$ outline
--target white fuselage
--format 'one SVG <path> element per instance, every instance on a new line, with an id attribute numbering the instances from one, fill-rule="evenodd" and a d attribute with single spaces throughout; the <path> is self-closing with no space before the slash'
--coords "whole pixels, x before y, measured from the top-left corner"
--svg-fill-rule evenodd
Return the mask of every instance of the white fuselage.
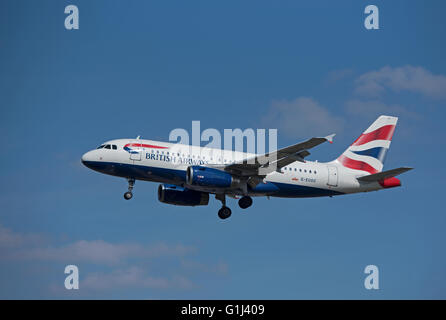
<path id="1" fill-rule="evenodd" d="M 329 196 L 350 193 L 364 192 L 378 190 L 384 188 L 377 182 L 362 183 L 355 178 L 369 174 L 369 173 L 344 167 L 336 160 L 325 163 L 308 161 L 302 162 L 297 161 L 283 168 L 278 172 L 269 173 L 255 188 L 247 188 L 239 185 L 224 189 L 200 187 L 187 185 L 185 178 L 187 167 L 194 165 L 228 165 L 255 156 L 254 154 L 194 146 L 139 139 L 119 139 L 106 142 L 101 146 L 110 146 L 110 148 L 104 147 L 90 151 L 83 155 L 82 161 L 87 167 L 103 173 L 122 177 L 177 185 L 191 189 L 212 193 L 223 193 L 231 195 L 240 195 L 290 197 L 306 197 Z"/>

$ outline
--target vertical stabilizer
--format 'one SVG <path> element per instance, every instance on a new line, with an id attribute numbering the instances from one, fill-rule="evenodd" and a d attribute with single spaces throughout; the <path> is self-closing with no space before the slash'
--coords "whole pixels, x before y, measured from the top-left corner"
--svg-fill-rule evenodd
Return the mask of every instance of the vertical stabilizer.
<path id="1" fill-rule="evenodd" d="M 354 170 L 358 170 L 367 172 L 371 174 L 377 173 L 382 171 L 386 154 L 389 148 L 398 118 L 396 117 L 382 115 L 375 120 L 370 127 L 361 134 L 353 143 L 337 160 L 343 166 Z"/>

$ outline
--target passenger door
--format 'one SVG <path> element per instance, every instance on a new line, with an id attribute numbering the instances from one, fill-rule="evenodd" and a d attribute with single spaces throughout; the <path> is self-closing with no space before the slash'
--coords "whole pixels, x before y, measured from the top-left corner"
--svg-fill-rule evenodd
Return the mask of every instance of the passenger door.
<path id="1" fill-rule="evenodd" d="M 338 184 L 338 171 L 336 166 L 328 166 L 328 183 L 326 183 L 330 186 L 336 187 Z"/>
<path id="2" fill-rule="evenodd" d="M 130 159 L 133 160 L 137 161 L 141 161 L 142 157 L 143 149 L 141 144 L 139 143 L 132 143 L 131 147 L 132 151 L 130 153 Z"/>

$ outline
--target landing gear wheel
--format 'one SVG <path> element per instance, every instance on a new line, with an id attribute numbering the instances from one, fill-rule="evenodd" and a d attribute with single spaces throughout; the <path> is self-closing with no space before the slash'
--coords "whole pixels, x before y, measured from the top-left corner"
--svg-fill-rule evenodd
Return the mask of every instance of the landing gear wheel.
<path id="1" fill-rule="evenodd" d="M 133 197 L 132 191 L 135 183 L 135 179 L 133 178 L 127 178 L 128 184 L 128 191 L 124 193 L 124 199 L 129 200 Z"/>
<path id="2" fill-rule="evenodd" d="M 231 213 L 231 209 L 225 206 L 223 206 L 218 212 L 218 214 L 219 218 L 224 219 L 226 219 L 230 217 L 232 212 Z"/>
<path id="3" fill-rule="evenodd" d="M 238 202 L 240 208 L 245 209 L 251 206 L 253 202 L 252 198 L 248 196 L 243 196 Z"/>

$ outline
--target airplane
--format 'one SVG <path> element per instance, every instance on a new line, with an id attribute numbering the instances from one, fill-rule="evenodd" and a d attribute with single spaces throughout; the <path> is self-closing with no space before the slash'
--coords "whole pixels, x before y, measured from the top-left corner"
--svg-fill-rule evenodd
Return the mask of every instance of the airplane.
<path id="1" fill-rule="evenodd" d="M 126 178 L 128 182 L 128 191 L 123 194 L 126 200 L 132 199 L 135 180 L 151 181 L 161 183 L 158 188 L 158 200 L 164 203 L 181 206 L 195 206 L 208 205 L 210 193 L 223 204 L 218 213 L 219 218 L 226 219 L 231 216 L 231 209 L 226 206 L 226 196 L 237 199 L 240 209 L 246 209 L 253 204 L 252 197 L 266 196 L 271 197 L 296 198 L 333 196 L 379 190 L 402 186 L 397 176 L 413 168 L 404 167 L 383 171 L 383 164 L 393 136 L 398 117 L 381 115 L 336 159 L 326 163 L 304 160 L 310 154 L 308 150 L 327 141 L 331 143 L 335 134 L 324 137 L 314 137 L 305 141 L 265 154 L 257 154 L 141 139 L 120 139 L 108 141 L 83 155 L 81 161 L 86 167 L 104 174 Z M 265 159 L 277 159 L 272 162 Z"/>

